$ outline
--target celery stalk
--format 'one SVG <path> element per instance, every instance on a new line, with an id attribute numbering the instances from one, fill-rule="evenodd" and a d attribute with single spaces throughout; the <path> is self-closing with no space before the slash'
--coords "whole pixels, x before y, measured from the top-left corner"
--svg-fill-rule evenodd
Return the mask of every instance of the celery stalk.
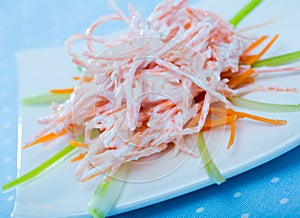
<path id="1" fill-rule="evenodd" d="M 300 50 L 291 53 L 285 54 L 282 55 L 269 58 L 257 61 L 250 66 L 253 68 L 254 68 L 266 66 L 276 66 L 285 64 L 289 62 L 296 61 L 294 60 L 300 59 Z"/>
<path id="2" fill-rule="evenodd" d="M 221 174 L 218 169 L 213 160 L 210 156 L 209 152 L 207 149 L 204 139 L 203 134 L 200 132 L 197 139 L 197 143 L 200 154 L 200 156 L 204 165 L 206 172 L 211 180 L 218 184 L 218 185 L 226 181 Z"/>
<path id="3" fill-rule="evenodd" d="M 49 168 L 53 166 L 59 161 L 61 161 L 73 152 L 77 147 L 71 146 L 73 145 L 68 145 L 49 159 L 47 160 L 37 167 L 23 175 L 16 179 L 2 186 L 2 191 L 8 191 L 8 190 L 16 187 L 17 186 L 27 182 L 36 177 L 42 173 Z M 79 137 L 78 141 L 82 141 L 83 137 Z"/>
<path id="4" fill-rule="evenodd" d="M 259 111 L 270 112 L 295 112 L 300 111 L 300 104 L 277 104 L 258 102 L 254 101 L 239 97 L 235 96 L 227 99 L 232 103 L 232 104 L 236 106 Z"/>
<path id="5" fill-rule="evenodd" d="M 113 176 L 115 177 L 108 178 L 110 179 L 106 181 L 104 180 L 101 181 L 93 195 L 88 205 L 88 209 L 91 215 L 95 218 L 102 218 L 106 216 L 117 201 L 123 189 L 125 182 L 124 180 L 128 177 L 129 169 L 130 167 L 128 163 L 123 165 L 122 165 L 118 172 Z"/>
<path id="6" fill-rule="evenodd" d="M 232 25 L 236 27 L 241 21 L 244 17 L 245 17 L 253 10 L 263 1 L 261 0 L 252 0 L 243 8 L 229 21 Z"/>
<path id="7" fill-rule="evenodd" d="M 54 102 L 59 103 L 61 103 L 67 100 L 70 96 L 70 94 L 56 94 L 48 93 L 50 94 L 45 94 L 32 97 L 23 99 L 21 101 L 22 105 L 48 105 Z"/>

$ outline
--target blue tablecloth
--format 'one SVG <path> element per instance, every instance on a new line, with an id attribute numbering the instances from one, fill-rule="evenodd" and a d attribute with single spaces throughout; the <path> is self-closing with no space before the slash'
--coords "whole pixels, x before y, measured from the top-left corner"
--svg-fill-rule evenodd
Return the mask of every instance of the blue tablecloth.
<path id="1" fill-rule="evenodd" d="M 0 136 L 1 140 L 0 147 L 0 181 L 1 185 L 16 178 L 17 127 L 18 115 L 18 108 L 17 93 L 18 89 L 17 76 L 17 67 L 14 55 L 16 51 L 45 47 L 60 46 L 64 45 L 64 40 L 74 33 L 83 32 L 90 23 L 101 14 L 111 11 L 105 0 L 66 0 L 62 1 L 56 0 L 41 1 L 27 0 L 1 1 L 0 6 Z M 278 158 L 252 170 L 230 179 L 224 184 L 220 186 L 214 185 L 174 199 L 144 208 L 120 215 L 118 217 L 244 217 L 289 217 L 300 216 L 300 146 Z M 0 193 L 0 217 L 9 217 L 15 198 L 15 191 L 4 194 Z M 133 1 L 141 11 L 146 12 L 159 2 L 159 0 L 141 1 Z M 110 33 L 116 27 L 106 26 L 102 30 L 104 34 Z M 120 4 L 124 9 L 129 1 L 119 1 Z"/>

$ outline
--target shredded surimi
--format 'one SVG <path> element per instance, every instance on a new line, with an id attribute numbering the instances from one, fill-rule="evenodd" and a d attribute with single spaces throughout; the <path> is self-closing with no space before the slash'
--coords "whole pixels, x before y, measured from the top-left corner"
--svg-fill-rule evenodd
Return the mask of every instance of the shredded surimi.
<path id="1" fill-rule="evenodd" d="M 273 71 L 296 70 L 292 67 L 265 67 L 251 70 L 251 63 L 259 58 L 267 48 L 257 56 L 249 56 L 255 39 L 249 38 L 218 15 L 187 6 L 188 0 L 181 0 L 176 2 L 172 0 L 163 0 L 146 20 L 142 20 L 139 12 L 135 10 L 134 5 L 129 5 L 129 15 L 122 12 L 113 0 L 109 0 L 116 12 L 100 18 L 90 26 L 85 34 L 77 34 L 73 36 L 66 42 L 66 46 L 75 64 L 84 67 L 83 72 L 69 100 L 60 105 L 53 105 L 54 115 L 47 119 L 43 119 L 44 128 L 39 132 L 34 140 L 50 132 L 55 133 L 60 133 L 65 129 L 70 134 L 75 136 L 86 135 L 83 143 L 76 145 L 81 147 L 83 153 L 72 161 L 80 161 L 76 174 L 83 182 L 97 175 L 101 172 L 114 172 L 124 163 L 157 153 L 167 148 L 169 144 L 174 144 L 174 150 L 184 152 L 196 156 L 193 151 L 192 146 L 185 143 L 185 136 L 197 133 L 209 123 L 208 118 L 211 106 L 216 102 L 223 103 L 225 110 L 231 110 L 232 106 L 225 97 L 243 94 L 248 92 L 265 90 L 282 91 L 291 91 L 267 87 L 238 87 L 251 82 L 250 75 L 243 76 L 243 82 L 232 79 L 250 70 L 252 74 Z M 97 27 L 103 23 L 112 20 L 124 21 L 128 26 L 128 31 L 119 38 L 114 39 L 95 36 L 94 32 Z M 76 53 L 72 49 L 73 41 L 86 40 L 87 48 L 81 55 Z M 233 144 L 235 130 L 234 121 L 243 114 L 237 112 L 228 117 L 232 130 L 229 147 Z M 239 65 L 243 55 L 250 60 L 248 64 Z M 95 47 L 99 44 L 107 49 L 101 52 Z M 99 133 L 95 137 L 90 137 L 95 128 Z M 267 37 L 265 36 L 255 44 L 261 44 Z"/>

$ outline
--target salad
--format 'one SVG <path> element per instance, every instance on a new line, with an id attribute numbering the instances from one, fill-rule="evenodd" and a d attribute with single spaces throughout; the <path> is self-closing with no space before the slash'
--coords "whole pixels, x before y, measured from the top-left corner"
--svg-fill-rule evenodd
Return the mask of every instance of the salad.
<path id="1" fill-rule="evenodd" d="M 236 27 L 241 20 L 262 1 L 253 0 L 228 22 L 218 15 L 202 10 L 189 7 L 187 0 L 174 1 L 170 0 L 162 1 L 146 20 L 142 20 L 139 12 L 130 4 L 128 8 L 129 15 L 120 10 L 116 3 L 110 0 L 111 6 L 115 9 L 115 13 L 97 19 L 87 30 L 85 34 L 75 34 L 66 41 L 66 48 L 72 59 L 82 72 L 72 79 L 79 81 L 75 87 L 50 90 L 50 94 L 24 100 L 23 104 L 34 104 L 63 101 L 64 102 L 51 104 L 52 114 L 37 121 L 44 126 L 29 142 L 24 145 L 24 149 L 67 135 L 73 138 L 61 151 L 41 165 L 26 174 L 2 187 L 5 191 L 29 181 L 77 149 L 81 151 L 78 156 L 73 157 L 72 162 L 78 165 L 75 176 L 84 182 L 99 176 L 104 176 L 87 208 L 94 217 L 104 217 L 113 206 L 122 190 L 124 182 L 112 178 L 121 176 L 124 178 L 130 171 L 130 162 L 159 153 L 171 147 L 174 155 L 182 152 L 195 158 L 201 158 L 205 165 L 206 172 L 215 183 L 220 184 L 225 181 L 208 152 L 202 132 L 221 126 L 229 125 L 231 130 L 227 146 L 229 150 L 234 144 L 235 136 L 238 132 L 235 122 L 245 118 L 273 125 L 286 125 L 286 120 L 276 120 L 258 116 L 240 111 L 239 107 L 268 111 L 300 111 L 300 105 L 281 105 L 250 101 L 241 97 L 246 93 L 259 91 L 296 92 L 294 87 L 277 87 L 257 86 L 254 81 L 257 75 L 272 72 L 286 72 L 299 71 L 300 67 L 284 64 L 300 58 L 299 51 L 262 60 L 263 56 L 277 39 L 278 35 L 271 37 L 265 36 L 257 37 L 249 36 Z M 105 38 L 94 34 L 96 28 L 103 23 L 112 20 L 121 20 L 128 25 L 128 31 L 117 38 Z M 87 49 L 80 55 L 73 51 L 72 46 L 76 40 L 85 40 Z M 194 144 L 186 143 L 186 138 L 192 135 L 197 136 L 198 153 L 194 149 Z M 101 45 L 105 50 L 98 51 L 97 45 Z"/>

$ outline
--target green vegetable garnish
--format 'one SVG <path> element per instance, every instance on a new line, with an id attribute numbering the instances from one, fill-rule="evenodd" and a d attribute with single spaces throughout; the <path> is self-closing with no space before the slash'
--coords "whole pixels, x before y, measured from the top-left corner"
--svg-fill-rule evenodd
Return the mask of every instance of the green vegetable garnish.
<path id="1" fill-rule="evenodd" d="M 230 19 L 229 23 L 230 23 L 234 26 L 236 27 L 242 20 L 245 17 L 253 10 L 263 1 L 261 0 L 252 0 L 243 8 L 231 19 Z"/>
<path id="2" fill-rule="evenodd" d="M 231 97 L 227 99 L 232 103 L 232 104 L 236 106 L 259 111 L 270 112 L 295 112 L 300 111 L 300 104 L 279 104 L 265 103 L 254 101 L 239 97 L 235 96 L 236 97 Z"/>
<path id="3" fill-rule="evenodd" d="M 88 209 L 91 215 L 95 218 L 102 218 L 106 216 L 114 205 L 118 199 L 123 189 L 124 184 L 129 172 L 130 164 L 128 163 L 120 167 L 119 171 L 113 176 L 115 177 L 108 178 L 108 180 L 107 181 L 103 180 L 101 181 L 93 195 L 88 205 Z"/>
<path id="4" fill-rule="evenodd" d="M 23 184 L 31 180 L 36 177 L 42 173 L 46 170 L 58 163 L 58 162 L 63 160 L 68 156 L 74 151 L 77 150 L 76 147 L 72 146 L 73 145 L 68 145 L 56 154 L 37 167 L 27 173 L 12 181 L 2 186 L 2 190 L 4 191 L 8 191 L 10 189 L 14 188 L 19 185 Z M 82 141 L 83 137 L 79 137 L 78 141 Z"/>
<path id="5" fill-rule="evenodd" d="M 48 93 L 50 94 L 45 94 L 32 97 L 23 99 L 21 101 L 22 105 L 42 105 L 48 105 L 54 102 L 59 103 L 61 103 L 67 100 L 70 96 L 70 94 L 56 94 Z"/>
<path id="6" fill-rule="evenodd" d="M 257 61 L 250 66 L 253 68 L 254 68 L 266 66 L 276 66 L 285 64 L 289 62 L 296 61 L 294 60 L 300 59 L 300 51 L 290 53 L 281 55 Z"/>
<path id="7" fill-rule="evenodd" d="M 218 169 L 210 155 L 208 150 L 207 149 L 204 138 L 202 133 L 201 132 L 198 134 L 197 143 L 200 154 L 201 159 L 204 165 L 206 172 L 212 181 L 213 181 L 218 185 L 226 181 L 221 174 Z"/>

